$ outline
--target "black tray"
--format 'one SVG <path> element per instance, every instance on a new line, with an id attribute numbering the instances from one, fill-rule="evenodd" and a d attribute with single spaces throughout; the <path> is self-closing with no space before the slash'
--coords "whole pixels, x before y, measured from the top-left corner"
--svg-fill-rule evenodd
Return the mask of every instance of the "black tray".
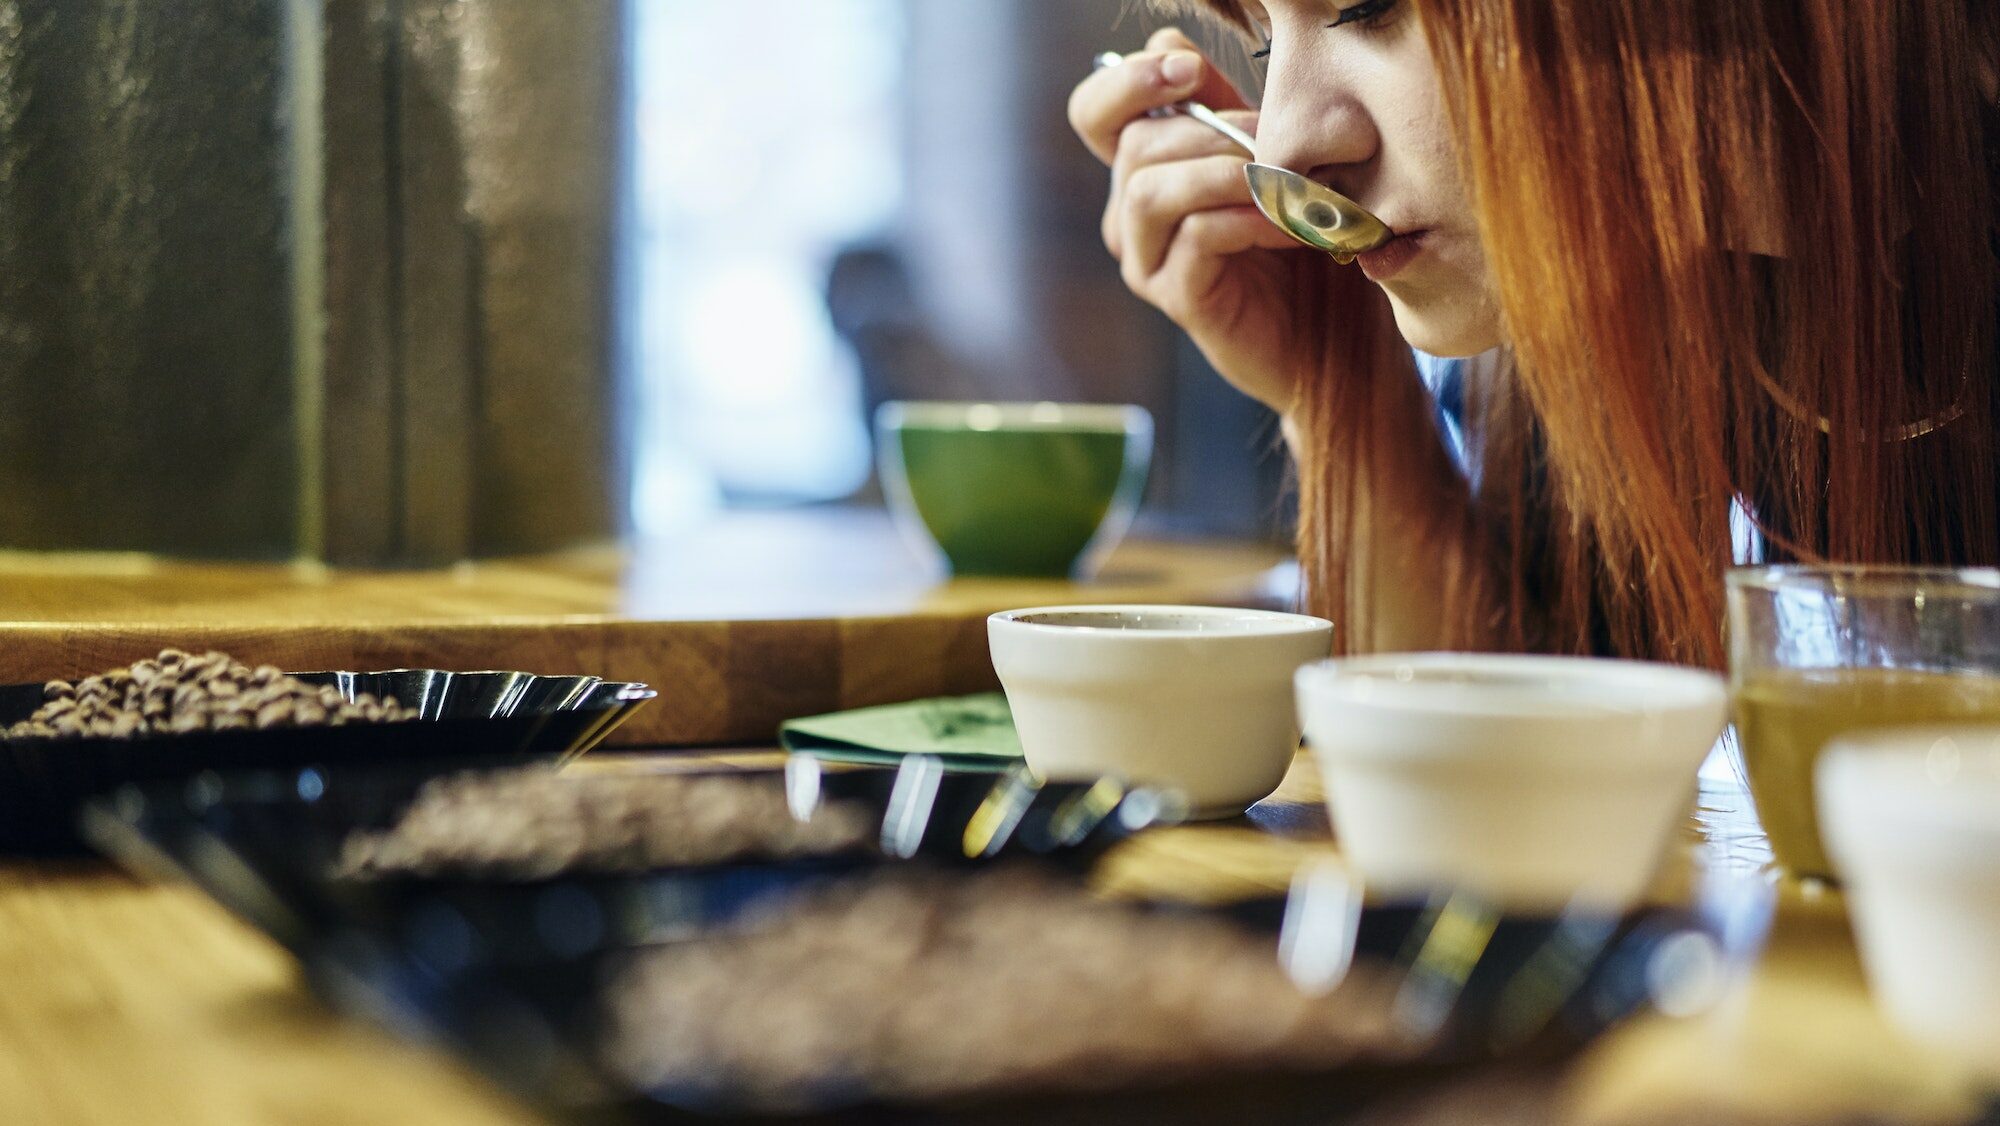
<path id="1" fill-rule="evenodd" d="M 1095 1126 L 1235 1126 L 1242 1124 L 1332 1126 L 1384 1099 L 1414 1094 L 1502 1061 L 1522 1072 L 1554 1065 L 1650 1004 L 1648 974 L 1669 942 L 1691 933 L 1684 922 L 1659 914 L 1618 923 L 1609 944 L 1592 953 L 1570 990 L 1546 1008 L 1521 1002 L 1522 983 L 1564 943 L 1565 922 L 1511 917 L 1497 926 L 1484 953 L 1452 998 L 1450 1016 L 1424 1047 L 1392 1048 L 1329 1072 L 1242 1071 L 1096 1091 L 1031 1091 L 922 1105 L 869 1103 L 841 1085 L 829 1086 L 816 1110 L 783 1114 L 731 1106 L 728 1095 L 695 1076 L 687 1086 L 649 1090 L 629 1083 L 603 1058 L 601 1000 L 606 982 L 630 951 L 602 950 L 586 957 L 529 964 L 490 963 L 442 974 L 411 946 L 373 932 L 347 931 L 306 961 L 313 987 L 339 1009 L 375 1020 L 415 1040 L 443 1043 L 490 1079 L 556 1119 L 598 1123 L 885 1123 L 1071 1123 Z M 1393 963 L 1408 956 L 1436 924 L 1436 905 L 1386 904 L 1364 910 L 1356 942 L 1357 958 Z M 1279 946 L 1283 899 L 1238 904 L 1221 912 Z M 1505 1030 L 1511 1013 L 1534 1009 L 1533 1028 Z M 1194 908 L 1159 905 L 1154 911 L 1190 911 Z M 1426 988 L 1411 975 L 1413 994 Z"/>
<path id="2" fill-rule="evenodd" d="M 352 831 L 388 829 L 436 771 L 385 766 L 312 767 L 297 771 L 198 776 L 182 786 L 127 786 L 85 808 L 83 830 L 95 847 L 133 868 L 182 875 L 298 955 L 313 955 L 328 934 L 367 931 L 392 936 L 442 974 L 489 964 L 532 964 L 673 939 L 727 922 L 773 898 L 906 858 L 966 867 L 1028 856 L 1055 870 L 1082 873 L 1112 845 L 1139 829 L 1172 819 L 1178 811 L 1153 793 L 1110 784 L 1039 783 L 1017 770 L 1002 777 L 944 772 L 932 760 L 912 759 L 901 768 L 829 769 L 801 755 L 784 774 L 793 808 L 810 810 L 826 800 L 860 803 L 882 823 L 884 850 L 771 864 L 730 864 L 628 875 L 576 874 L 549 879 L 341 878 L 336 872 L 343 842 Z M 460 764 L 482 770 L 505 763 Z"/>
<path id="3" fill-rule="evenodd" d="M 311 685 L 335 685 L 348 700 L 362 693 L 393 699 L 418 712 L 419 719 L 387 723 L 202 732 L 134 737 L 0 740 L 0 851 L 47 853 L 72 852 L 82 847 L 74 825 L 83 801 L 128 783 L 184 779 L 202 772 L 370 762 L 434 762 L 458 759 L 529 759 L 579 754 L 598 743 L 656 693 L 645 685 L 607 681 L 591 676 L 541 676 L 520 672 L 449 672 L 437 670 L 395 670 L 378 672 L 318 672 L 294 674 Z M 27 719 L 43 702 L 43 684 L 0 686 L 0 728 Z"/>
<path id="4" fill-rule="evenodd" d="M 328 874 L 347 832 L 389 825 L 422 781 L 411 773 L 359 768 L 202 779 L 187 787 L 131 787 L 92 804 L 84 823 L 98 847 L 141 871 L 177 871 L 297 953 L 316 987 L 334 1003 L 422 1037 L 441 1039 L 501 1083 L 548 1111 L 595 1120 L 714 1120 L 732 1109 L 712 1092 L 636 1090 L 618 1080 L 597 1056 L 597 995 L 607 972 L 634 948 L 676 939 L 728 921 L 779 896 L 902 861 L 957 868 L 1009 858 L 1076 875 L 1125 835 L 1173 815 L 1151 792 L 944 773 L 923 759 L 892 768 L 827 773 L 797 758 L 788 774 L 796 807 L 824 797 L 865 803 L 881 818 L 891 855 L 849 856 L 778 865 L 737 865 L 630 876 L 480 883 L 448 880 L 353 881 Z M 1658 954 L 1693 932 L 1690 920 L 1662 912 L 1630 918 L 1503 918 L 1466 899 L 1359 907 L 1337 881 L 1303 879 L 1290 898 L 1239 905 L 1226 913 L 1298 968 L 1322 962 L 1327 942 L 1350 942 L 1353 955 L 1400 969 L 1399 1009 L 1425 1029 L 1423 1050 L 1330 1074 L 1233 1076 L 1115 1094 L 1049 1096 L 943 1107 L 850 1107 L 852 1093 L 828 1092 L 826 1120 L 1109 1122 L 1325 1121 L 1387 1091 L 1402 1090 L 1478 1061 L 1558 1058 L 1647 1003 Z M 1464 944 L 1429 940 L 1472 931 L 1488 935 L 1468 957 Z"/>

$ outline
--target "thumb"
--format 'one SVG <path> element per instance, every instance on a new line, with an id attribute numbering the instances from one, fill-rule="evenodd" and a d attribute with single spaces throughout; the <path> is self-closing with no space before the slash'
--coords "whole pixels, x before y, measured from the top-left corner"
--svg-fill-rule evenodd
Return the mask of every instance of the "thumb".
<path id="1" fill-rule="evenodd" d="M 1243 94 L 1203 51 L 1197 43 L 1178 27 L 1168 27 L 1155 32 L 1147 41 L 1146 52 L 1170 55 L 1193 54 L 1199 69 L 1199 78 L 1187 100 L 1196 101 L 1218 110 L 1231 110 L 1252 108 Z"/>

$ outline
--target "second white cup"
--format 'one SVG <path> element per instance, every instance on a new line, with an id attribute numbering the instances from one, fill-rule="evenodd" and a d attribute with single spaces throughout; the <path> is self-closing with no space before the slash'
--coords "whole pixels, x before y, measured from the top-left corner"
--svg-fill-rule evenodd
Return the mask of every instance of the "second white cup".
<path id="1" fill-rule="evenodd" d="M 1697 770 L 1725 725 L 1726 693 L 1721 678 L 1707 672 L 1638 662 L 1510 655 L 1424 654 L 1363 657 L 1317 664 L 1298 672 L 1298 691 L 1306 735 L 1327 786 L 1332 820 L 1344 855 L 1374 891 L 1422 895 L 1441 889 L 1463 889 L 1511 907 L 1554 910 L 1576 902 L 1616 910 L 1641 897 L 1658 866 L 1673 827 L 1692 806 Z"/>

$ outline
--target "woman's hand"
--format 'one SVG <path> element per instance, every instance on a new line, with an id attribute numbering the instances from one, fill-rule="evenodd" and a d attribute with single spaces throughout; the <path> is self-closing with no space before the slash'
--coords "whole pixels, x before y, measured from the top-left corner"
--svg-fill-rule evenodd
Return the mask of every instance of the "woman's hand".
<path id="1" fill-rule="evenodd" d="M 1256 116 L 1242 96 L 1181 31 L 1165 28 L 1122 65 L 1096 72 L 1077 87 L 1070 101 L 1070 122 L 1094 154 L 1112 168 L 1113 181 L 1101 233 L 1129 288 L 1184 328 L 1220 373 L 1240 389 L 1282 413 L 1289 413 L 1300 380 L 1325 358 L 1325 326 L 1345 288 L 1367 285 L 1356 270 L 1339 270 L 1329 258 L 1296 245 L 1256 210 L 1242 170 L 1249 159 L 1217 132 L 1185 117 L 1149 118 L 1148 112 L 1186 100 L 1199 100 L 1254 135 Z M 1373 308 L 1365 298 L 1350 308 Z"/>

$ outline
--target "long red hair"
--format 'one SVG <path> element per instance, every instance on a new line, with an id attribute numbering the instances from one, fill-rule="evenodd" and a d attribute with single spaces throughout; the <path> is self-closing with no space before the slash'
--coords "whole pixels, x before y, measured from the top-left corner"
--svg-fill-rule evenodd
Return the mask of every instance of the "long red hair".
<path id="1" fill-rule="evenodd" d="M 1997 277 L 1994 204 L 2000 140 L 1988 89 L 1997 30 L 1986 0 L 1409 0 L 1420 12 L 1453 119 L 1511 349 L 1508 375 L 1468 386 L 1467 419 L 1484 564 L 1450 576 L 1440 597 L 1459 609 L 1449 643 L 1648 657 L 1715 666 L 1722 662 L 1722 575 L 1731 562 L 1730 500 L 1742 501 L 1777 559 L 1988 565 L 2000 560 L 1995 422 Z M 1355 588 L 1351 560 L 1370 435 L 1325 441 L 1345 420 L 1364 416 L 1386 348 L 1378 339 L 1333 356 L 1299 401 L 1301 553 L 1314 608 L 1342 623 L 1346 648 L 1366 648 L 1371 600 Z M 1203 1 L 1240 27 L 1232 0 Z M 1499 622 L 1476 620 L 1475 606 L 1504 606 Z"/>

